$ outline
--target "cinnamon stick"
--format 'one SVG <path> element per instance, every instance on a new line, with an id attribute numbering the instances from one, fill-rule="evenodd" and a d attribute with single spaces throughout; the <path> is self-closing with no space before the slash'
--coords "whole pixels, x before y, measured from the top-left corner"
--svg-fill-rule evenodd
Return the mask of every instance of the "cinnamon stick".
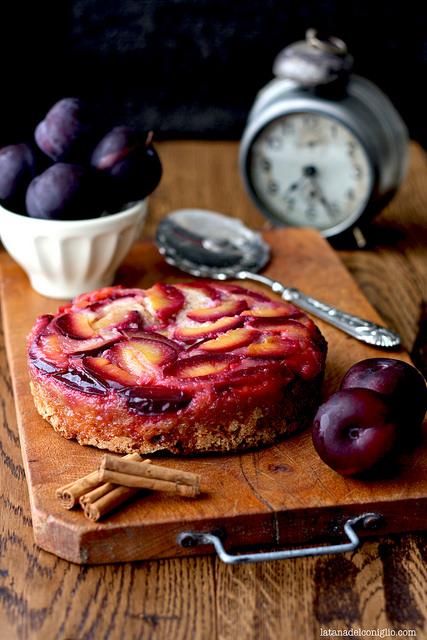
<path id="1" fill-rule="evenodd" d="M 83 508 L 85 516 L 92 521 L 97 522 L 99 519 L 137 494 L 140 493 L 140 489 L 136 488 L 127 488 L 129 487 L 110 485 L 115 487 L 106 494 L 102 496 L 95 501 L 85 503 Z"/>
<path id="2" fill-rule="evenodd" d="M 196 497 L 200 492 L 200 475 L 150 464 L 151 460 L 142 460 L 139 453 L 133 453 L 120 458 L 107 454 L 102 457 L 99 469 L 81 478 L 58 489 L 56 493 L 59 500 L 64 508 L 71 509 L 79 502 L 87 518 L 95 522 L 105 515 L 137 494 L 143 489 L 164 491 L 178 495 L 189 497 Z"/>
<path id="3" fill-rule="evenodd" d="M 102 482 L 99 478 L 99 474 L 97 470 L 89 474 L 56 490 L 56 495 L 61 505 L 66 509 L 72 509 L 78 502 L 80 497 L 99 486 Z M 139 453 L 132 453 L 125 456 L 126 459 L 135 461 L 141 458 Z"/>
<path id="4" fill-rule="evenodd" d="M 80 497 L 79 500 L 80 506 L 84 509 L 87 504 L 93 503 L 112 491 L 117 485 L 110 483 L 103 483 L 96 488 L 85 494 Z"/>
<path id="5" fill-rule="evenodd" d="M 143 465 L 129 459 L 122 458 L 118 458 L 109 454 L 105 454 L 101 459 L 100 470 L 108 470 L 140 477 L 151 478 L 192 486 L 200 493 L 200 476 L 194 473 L 182 471 L 151 464 L 149 465 Z"/>
<path id="6" fill-rule="evenodd" d="M 190 485 L 153 478 L 127 474 L 116 471 L 111 471 L 107 469 L 99 469 L 99 480 L 106 481 L 126 487 L 154 490 L 163 491 L 187 497 L 196 497 L 200 492 L 199 486 L 194 485 Z"/>
<path id="7" fill-rule="evenodd" d="M 110 482 L 106 482 L 95 488 L 89 492 L 81 496 L 79 500 L 81 506 L 84 510 L 86 504 L 94 503 L 101 498 L 109 493 L 117 487 L 117 485 Z M 151 464 L 151 460 L 147 459 L 137 462 L 137 464 L 143 466 Z M 131 460 L 131 457 L 126 459 Z M 99 478 L 98 470 L 96 471 L 97 472 Z"/>

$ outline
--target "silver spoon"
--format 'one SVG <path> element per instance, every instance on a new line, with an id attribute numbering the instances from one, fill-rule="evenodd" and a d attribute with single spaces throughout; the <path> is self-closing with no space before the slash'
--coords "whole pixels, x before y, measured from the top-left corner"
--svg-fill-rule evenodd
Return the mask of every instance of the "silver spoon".
<path id="1" fill-rule="evenodd" d="M 394 348 L 400 345 L 400 337 L 396 332 L 354 315 L 345 312 L 305 294 L 296 288 L 287 286 L 257 272 L 266 265 L 270 257 L 270 249 L 259 234 L 251 230 L 240 221 L 217 213 L 196 209 L 181 209 L 170 214 L 160 222 L 156 233 L 157 246 L 167 262 L 194 276 L 225 280 L 229 279 L 250 280 L 264 284 L 284 299 L 329 323 L 357 339 L 368 344 L 384 348 Z"/>

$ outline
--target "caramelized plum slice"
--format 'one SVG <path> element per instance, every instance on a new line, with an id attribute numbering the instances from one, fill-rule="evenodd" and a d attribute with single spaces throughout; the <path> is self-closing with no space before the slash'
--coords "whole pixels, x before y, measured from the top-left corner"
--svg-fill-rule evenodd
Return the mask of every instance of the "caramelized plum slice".
<path id="1" fill-rule="evenodd" d="M 210 377 L 214 377 L 228 370 L 231 365 L 238 363 L 238 359 L 232 356 L 224 355 L 206 356 L 208 355 L 197 355 L 179 361 L 171 368 L 168 369 L 167 373 L 174 376 L 185 379 L 190 378 L 194 379 Z"/>
<path id="2" fill-rule="evenodd" d="M 75 354 L 93 351 L 100 349 L 120 340 L 123 339 L 123 335 L 116 330 L 110 330 L 112 331 L 104 330 L 101 335 L 83 340 L 72 339 L 64 336 L 61 340 L 62 350 L 67 354 Z"/>
<path id="3" fill-rule="evenodd" d="M 268 297 L 256 291 L 239 286 L 233 284 L 220 282 L 216 282 L 214 286 L 219 290 L 227 294 L 231 294 L 242 297 L 253 303 L 253 301 L 266 302 L 271 302 L 271 298 Z"/>
<path id="4" fill-rule="evenodd" d="M 107 309 L 107 313 L 102 313 L 95 316 L 93 312 L 68 312 L 58 317 L 55 322 L 55 325 L 64 336 L 77 340 L 85 340 L 101 336 L 109 336 L 113 330 L 120 331 L 124 330 L 133 331 L 139 330 L 142 326 L 142 318 L 137 310 L 129 310 L 129 304 L 121 304 L 116 307 Z"/>
<path id="5" fill-rule="evenodd" d="M 97 333 L 92 326 L 90 322 L 90 316 L 86 313 L 77 312 L 75 313 L 70 312 L 59 316 L 55 321 L 55 325 L 63 335 L 73 339 L 85 340 L 94 337 Z"/>
<path id="6" fill-rule="evenodd" d="M 42 334 L 32 342 L 29 352 L 30 358 L 34 366 L 38 369 L 47 373 L 53 373 L 67 369 L 68 365 L 68 357 L 63 353 L 59 337 L 56 333 L 49 333 L 47 334 Z"/>
<path id="7" fill-rule="evenodd" d="M 180 327 L 175 330 L 174 337 L 178 340 L 185 342 L 192 342 L 204 338 L 211 338 L 215 337 L 222 332 L 236 327 L 242 324 L 243 320 L 238 316 L 232 317 L 223 317 L 213 322 L 201 324 L 200 326 L 186 327 Z"/>
<path id="8" fill-rule="evenodd" d="M 84 358 L 83 363 L 86 370 L 91 374 L 95 375 L 96 378 L 106 382 L 109 387 L 116 388 L 130 387 L 136 385 L 137 381 L 136 378 L 127 371 L 109 361 L 107 358 L 99 356 L 97 357 L 91 357 L 89 356 Z"/>
<path id="9" fill-rule="evenodd" d="M 307 327 L 297 320 L 278 318 L 256 318 L 249 321 L 250 326 L 262 331 L 285 334 L 286 338 L 301 340 L 301 339 L 305 340 L 310 338 L 310 332 Z"/>
<path id="10" fill-rule="evenodd" d="M 115 286 L 106 287 L 82 294 L 73 299 L 72 304 L 72 309 L 80 309 L 85 308 L 96 303 L 115 299 L 116 297 L 120 297 L 127 294 L 126 290 L 120 285 Z"/>
<path id="11" fill-rule="evenodd" d="M 208 298 L 212 300 L 216 300 L 220 298 L 220 294 L 210 283 L 202 281 L 194 281 L 196 282 L 191 282 L 174 285 L 175 287 L 184 292 L 185 295 L 188 292 L 199 292 Z"/>
<path id="12" fill-rule="evenodd" d="M 90 395 L 105 395 L 107 391 L 106 387 L 98 379 L 87 372 L 77 369 L 69 369 L 68 371 L 55 374 L 53 377 L 67 386 L 71 388 Z"/>
<path id="13" fill-rule="evenodd" d="M 133 310 L 126 312 L 123 308 L 121 314 L 117 310 L 113 313 L 101 317 L 93 322 L 92 323 L 93 328 L 95 329 L 97 333 L 105 329 L 115 329 L 121 332 L 135 332 L 141 330 L 143 325 L 143 320 L 140 313 L 136 310 Z"/>
<path id="14" fill-rule="evenodd" d="M 73 311 L 87 308 L 92 311 L 97 311 L 113 301 L 121 299 L 125 297 L 130 298 L 139 303 L 142 304 L 144 300 L 144 293 L 141 289 L 133 288 L 125 288 L 121 285 L 114 286 L 106 287 L 82 294 L 73 299 L 72 304 L 64 306 L 62 309 L 72 308 Z"/>
<path id="15" fill-rule="evenodd" d="M 168 388 L 157 386 L 145 387 L 141 386 L 128 391 L 126 393 L 129 410 L 139 415 L 161 415 L 167 413 L 174 412 L 186 408 L 191 401 L 191 397 L 188 393 L 178 389 Z"/>
<path id="16" fill-rule="evenodd" d="M 284 358 L 284 357 L 294 353 L 298 350 L 298 345 L 296 341 L 285 338 L 275 335 L 267 335 L 259 342 L 250 344 L 247 349 L 247 353 L 250 357 L 273 358 Z"/>
<path id="17" fill-rule="evenodd" d="M 231 386 L 238 388 L 245 387 L 251 389 L 263 385 L 271 385 L 273 375 L 275 379 L 279 376 L 283 385 L 292 380 L 293 375 L 282 362 L 271 360 L 261 360 L 257 359 L 253 361 L 245 360 L 242 367 L 234 369 L 228 373 L 225 379 L 219 382 L 215 382 L 215 386 L 218 390 L 227 389 Z"/>
<path id="18" fill-rule="evenodd" d="M 93 328 L 97 331 L 103 328 L 115 326 L 116 327 L 120 326 L 128 321 L 130 314 L 132 314 L 132 320 L 142 326 L 142 319 L 140 314 L 143 312 L 143 305 L 131 296 L 125 296 L 110 302 L 107 302 L 103 305 L 96 305 L 95 309 L 96 315 L 92 323 Z"/>
<path id="19" fill-rule="evenodd" d="M 307 380 L 312 379 L 318 375 L 322 368 L 322 357 L 319 351 L 310 346 L 306 346 L 302 351 L 300 350 L 291 355 L 287 355 L 285 359 L 286 365 L 291 370 Z"/>
<path id="20" fill-rule="evenodd" d="M 166 322 L 177 314 L 183 306 L 185 301 L 185 298 L 182 292 L 177 288 L 172 285 L 161 283 L 157 283 L 145 292 L 154 314 L 159 318 L 161 322 Z"/>
<path id="21" fill-rule="evenodd" d="M 224 317 L 240 315 L 239 314 L 247 308 L 247 304 L 244 300 L 234 299 L 224 301 L 220 304 L 213 307 L 195 309 L 187 313 L 187 317 L 198 322 L 214 321 Z"/>
<path id="22" fill-rule="evenodd" d="M 263 306 L 257 307 L 243 311 L 241 315 L 251 317 L 262 318 L 281 317 L 285 319 L 297 315 L 301 315 L 299 309 L 290 303 L 281 303 L 280 305 L 274 306 Z"/>
<path id="23" fill-rule="evenodd" d="M 231 351 L 240 348 L 249 344 L 261 334 L 257 331 L 250 328 L 238 328 L 227 331 L 216 338 L 202 343 L 199 347 L 202 351 L 217 353 Z"/>
<path id="24" fill-rule="evenodd" d="M 173 349 L 177 352 L 180 350 L 180 346 L 177 343 L 163 335 L 155 331 L 149 331 L 139 330 L 132 334 L 132 338 L 136 338 L 140 339 L 157 341 L 163 343 Z"/>
<path id="25" fill-rule="evenodd" d="M 156 370 L 160 367 L 170 363 L 176 359 L 176 351 L 165 343 L 155 340 L 131 339 L 131 340 L 115 345 L 109 352 L 111 359 L 128 372 L 138 380 L 142 379 L 147 381 L 153 378 Z"/>

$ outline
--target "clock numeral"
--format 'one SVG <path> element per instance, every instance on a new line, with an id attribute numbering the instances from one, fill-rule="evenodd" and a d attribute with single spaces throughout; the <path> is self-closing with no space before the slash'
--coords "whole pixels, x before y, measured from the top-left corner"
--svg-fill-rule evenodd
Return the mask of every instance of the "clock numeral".
<path id="1" fill-rule="evenodd" d="M 356 146 L 354 142 L 353 141 L 349 141 L 347 144 L 348 154 L 351 156 L 353 156 L 355 152 L 356 148 Z"/>
<path id="2" fill-rule="evenodd" d="M 261 160 L 261 164 L 262 168 L 265 172 L 269 172 L 271 169 L 271 164 L 269 160 L 264 158 Z"/>
<path id="3" fill-rule="evenodd" d="M 269 136 L 267 140 L 267 143 L 270 148 L 277 151 L 281 149 L 282 145 L 282 140 L 277 136 Z"/>
<path id="4" fill-rule="evenodd" d="M 353 201 L 355 198 L 355 192 L 351 189 L 350 188 L 347 192 L 347 199 L 351 201 Z"/>
<path id="5" fill-rule="evenodd" d="M 267 188 L 269 193 L 274 194 L 276 194 L 278 190 L 278 186 L 276 182 L 274 181 L 270 181 L 268 184 Z"/>
<path id="6" fill-rule="evenodd" d="M 291 135 L 295 132 L 295 128 L 294 123 L 293 123 L 289 121 L 282 122 L 281 129 L 281 130 L 284 135 Z"/>
<path id="7" fill-rule="evenodd" d="M 360 180 L 362 178 L 363 174 L 361 167 L 359 165 L 355 165 L 353 169 L 353 176 L 358 180 Z"/>
<path id="8" fill-rule="evenodd" d="M 305 115 L 303 118 L 303 126 L 310 129 L 315 129 L 319 126 L 319 121 L 317 117 L 312 115 Z"/>
<path id="9" fill-rule="evenodd" d="M 286 207 L 289 211 L 293 210 L 295 205 L 295 199 L 286 195 L 283 197 L 283 201 Z"/>

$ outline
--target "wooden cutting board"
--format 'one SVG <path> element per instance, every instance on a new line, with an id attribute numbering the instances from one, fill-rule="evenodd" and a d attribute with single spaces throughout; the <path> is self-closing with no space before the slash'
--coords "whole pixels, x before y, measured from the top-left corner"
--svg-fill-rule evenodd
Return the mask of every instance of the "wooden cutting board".
<path id="1" fill-rule="evenodd" d="M 184 531 L 223 531 L 226 548 L 244 548 L 255 544 L 268 545 L 311 544 L 337 538 L 337 532 L 349 516 L 375 510 L 384 516 L 379 533 L 427 529 L 427 436 L 415 452 L 402 454 L 394 471 L 386 478 L 368 481 L 341 477 L 324 464 L 316 454 L 307 431 L 271 447 L 248 453 L 228 455 L 209 455 L 186 458 L 160 455 L 157 463 L 200 473 L 206 492 L 198 499 L 188 499 L 153 493 L 131 503 L 99 523 L 90 523 L 79 510 L 65 512 L 56 502 L 55 489 L 95 469 L 103 452 L 90 447 L 82 447 L 57 435 L 35 410 L 29 389 L 26 368 L 25 339 L 37 315 L 56 311 L 60 302 L 47 299 L 32 291 L 25 273 L 4 253 L 1 257 L 3 314 L 7 349 L 14 390 L 20 438 L 30 497 L 35 540 L 40 547 L 70 561 L 89 564 L 168 557 L 210 552 L 209 548 L 183 549 L 176 542 L 177 535 Z M 266 233 L 265 237 L 272 247 L 273 257 L 266 274 L 349 311 L 375 321 L 381 321 L 327 242 L 312 230 L 290 229 Z M 139 244 L 134 247 L 117 275 L 117 282 L 129 286 L 149 286 L 158 280 L 176 281 L 189 278 L 165 263 L 152 244 Z M 345 371 L 357 360 L 385 354 L 355 340 L 319 321 L 319 325 L 329 344 L 324 396 L 336 390 Z M 407 360 L 407 354 L 401 352 L 393 356 Z"/>

